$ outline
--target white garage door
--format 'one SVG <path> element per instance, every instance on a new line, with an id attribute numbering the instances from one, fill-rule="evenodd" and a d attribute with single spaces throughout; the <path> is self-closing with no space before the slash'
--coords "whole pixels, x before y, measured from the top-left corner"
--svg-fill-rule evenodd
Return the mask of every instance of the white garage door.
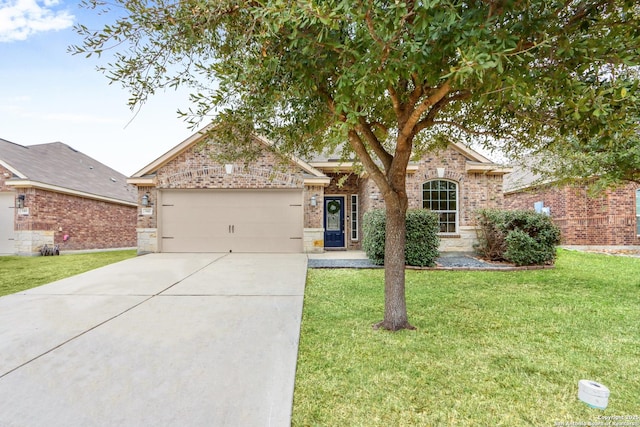
<path id="1" fill-rule="evenodd" d="M 15 253 L 14 226 L 14 193 L 0 193 L 0 254 L 11 254 Z"/>
<path id="2" fill-rule="evenodd" d="M 302 190 L 163 190 L 161 196 L 161 211 L 159 215 L 162 252 L 302 252 L 303 221 Z"/>

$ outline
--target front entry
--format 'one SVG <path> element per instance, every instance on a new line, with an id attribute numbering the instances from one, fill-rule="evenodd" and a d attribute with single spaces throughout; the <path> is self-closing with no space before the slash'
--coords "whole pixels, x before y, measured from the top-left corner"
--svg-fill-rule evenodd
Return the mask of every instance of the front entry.
<path id="1" fill-rule="evenodd" d="M 345 248 L 344 211 L 344 196 L 325 196 L 324 201 L 324 246 L 328 248 Z"/>

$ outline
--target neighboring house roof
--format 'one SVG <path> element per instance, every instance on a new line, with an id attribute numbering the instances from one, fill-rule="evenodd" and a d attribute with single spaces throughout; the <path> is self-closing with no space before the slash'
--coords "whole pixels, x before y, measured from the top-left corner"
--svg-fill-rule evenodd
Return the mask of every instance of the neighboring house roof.
<path id="1" fill-rule="evenodd" d="M 513 171 L 504 177 L 503 188 L 504 193 L 513 193 L 527 189 L 539 183 L 540 183 L 540 176 L 528 169 L 523 167 L 514 167 Z"/>
<path id="2" fill-rule="evenodd" d="M 87 197 L 132 204 L 136 204 L 137 198 L 135 188 L 126 183 L 126 176 L 61 142 L 24 146 L 0 139 L 0 164 L 13 173 L 13 177 L 6 180 L 7 186 L 20 187 L 35 187 Z"/>

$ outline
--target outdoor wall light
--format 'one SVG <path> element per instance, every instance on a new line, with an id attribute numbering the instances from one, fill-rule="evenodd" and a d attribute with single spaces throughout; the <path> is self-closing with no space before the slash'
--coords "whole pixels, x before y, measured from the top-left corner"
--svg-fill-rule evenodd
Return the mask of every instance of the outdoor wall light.
<path id="1" fill-rule="evenodd" d="M 149 206 L 150 202 L 150 197 L 149 193 L 147 193 L 142 196 L 141 201 L 142 206 Z"/>
<path id="2" fill-rule="evenodd" d="M 20 209 L 24 208 L 25 202 L 25 195 L 21 194 L 22 195 L 18 195 L 17 200 L 17 208 Z"/>
<path id="3" fill-rule="evenodd" d="M 312 195 L 310 199 L 310 206 L 314 207 L 317 206 L 317 195 Z"/>
<path id="4" fill-rule="evenodd" d="M 225 170 L 226 174 L 231 174 L 233 173 L 234 165 L 232 164 L 225 164 Z"/>

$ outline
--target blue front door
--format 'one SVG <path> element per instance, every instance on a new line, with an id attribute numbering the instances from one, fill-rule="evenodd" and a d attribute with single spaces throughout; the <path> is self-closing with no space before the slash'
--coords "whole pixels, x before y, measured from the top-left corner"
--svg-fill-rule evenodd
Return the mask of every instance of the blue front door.
<path id="1" fill-rule="evenodd" d="M 324 201 L 324 246 L 331 248 L 341 248 L 345 247 L 344 220 L 344 198 L 335 196 L 325 196 Z"/>

